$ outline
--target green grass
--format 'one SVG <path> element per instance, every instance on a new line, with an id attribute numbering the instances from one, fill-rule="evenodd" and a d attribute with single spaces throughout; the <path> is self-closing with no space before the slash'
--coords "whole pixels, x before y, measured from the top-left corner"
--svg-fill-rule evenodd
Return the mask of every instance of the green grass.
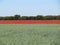
<path id="1" fill-rule="evenodd" d="M 32 25 L 24 24 L 0 24 L 0 45 L 60 45 L 60 24 L 32 24 L 34 25 L 30 24 Z"/>

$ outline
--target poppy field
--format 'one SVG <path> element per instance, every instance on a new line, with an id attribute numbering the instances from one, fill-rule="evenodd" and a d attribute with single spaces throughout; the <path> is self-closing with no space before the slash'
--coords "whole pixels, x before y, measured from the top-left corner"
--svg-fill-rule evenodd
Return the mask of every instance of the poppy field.
<path id="1" fill-rule="evenodd" d="M 60 24 L 60 20 L 0 20 L 0 24 Z"/>
<path id="2" fill-rule="evenodd" d="M 41 20 L 35 21 L 30 20 L 32 21 L 27 20 L 29 21 L 24 20 L 26 21 L 18 20 L 9 20 L 11 21 L 8 20 L 4 21 L 6 20 L 1 20 L 0 23 L 0 45 L 60 45 L 60 21 L 57 20 L 57 21 L 52 20 L 54 21 L 46 21 L 48 20 L 44 21 Z M 40 22 L 39 23 L 39 21 L 40 21 Z"/>

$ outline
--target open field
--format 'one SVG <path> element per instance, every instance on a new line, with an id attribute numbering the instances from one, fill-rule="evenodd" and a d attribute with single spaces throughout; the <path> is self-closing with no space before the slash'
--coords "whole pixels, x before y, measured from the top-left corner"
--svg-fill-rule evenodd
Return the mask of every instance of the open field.
<path id="1" fill-rule="evenodd" d="M 0 24 L 60 24 L 60 20 L 0 20 Z"/>
<path id="2" fill-rule="evenodd" d="M 60 24 L 0 24 L 0 45 L 60 45 Z"/>

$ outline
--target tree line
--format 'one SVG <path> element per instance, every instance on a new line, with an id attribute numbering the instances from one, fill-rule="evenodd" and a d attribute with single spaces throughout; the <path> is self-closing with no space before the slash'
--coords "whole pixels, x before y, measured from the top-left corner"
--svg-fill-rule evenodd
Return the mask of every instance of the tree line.
<path id="1" fill-rule="evenodd" d="M 45 16 L 40 15 L 34 16 L 25 16 L 15 15 L 13 16 L 9 16 L 1 17 L 0 15 L 0 20 L 60 20 L 60 15 L 56 16 L 49 15 Z"/>

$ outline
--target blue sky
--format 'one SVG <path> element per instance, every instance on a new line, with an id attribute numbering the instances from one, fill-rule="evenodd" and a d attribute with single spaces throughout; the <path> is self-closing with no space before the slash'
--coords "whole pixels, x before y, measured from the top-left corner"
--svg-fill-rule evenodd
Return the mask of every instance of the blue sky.
<path id="1" fill-rule="evenodd" d="M 8 16 L 18 14 L 26 16 L 30 16 L 41 15 L 59 15 L 60 13 L 60 1 L 58 0 L 0 0 L 0 16 Z"/>

